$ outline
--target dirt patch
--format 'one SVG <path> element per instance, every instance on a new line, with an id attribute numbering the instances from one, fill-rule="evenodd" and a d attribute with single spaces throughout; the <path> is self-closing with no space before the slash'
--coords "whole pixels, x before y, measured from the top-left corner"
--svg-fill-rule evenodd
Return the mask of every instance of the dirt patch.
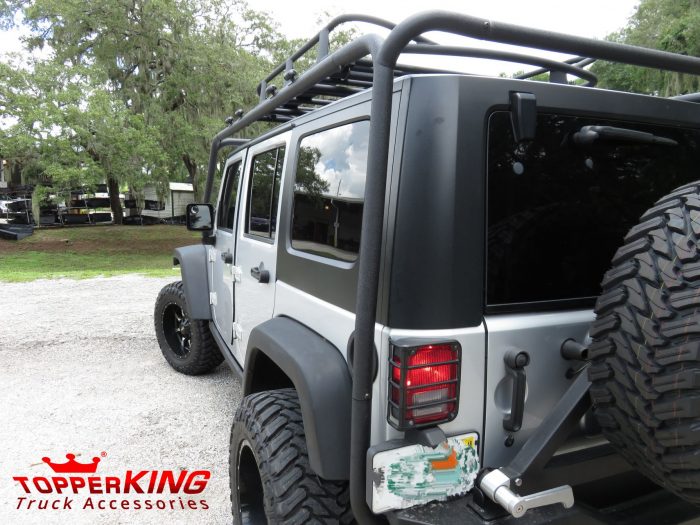
<path id="1" fill-rule="evenodd" d="M 25 243 L 13 241 L 4 241 L 0 246 L 0 252 L 11 253 L 19 253 L 32 251 L 45 252 L 59 252 L 70 251 L 78 253 L 93 253 L 98 252 L 115 253 L 154 254 L 171 251 L 175 248 L 183 245 L 182 240 L 163 239 L 159 240 L 152 240 L 134 239 L 125 244 L 121 242 L 111 243 L 106 239 L 102 241 L 92 240 L 50 239 L 42 240 L 31 243 Z"/>
<path id="2" fill-rule="evenodd" d="M 180 226 L 157 226 L 103 226 L 37 229 L 33 235 L 21 241 L 0 240 L 0 253 L 47 252 L 52 253 L 69 251 L 75 253 L 129 253 L 141 255 L 168 253 L 177 247 L 198 242 L 199 236 Z"/>
<path id="3" fill-rule="evenodd" d="M 166 364 L 155 339 L 152 315 L 154 302 L 160 288 L 173 280 L 127 276 L 81 280 L 40 280 L 27 283 L 0 283 L 0 396 L 4 405 L 0 437 L 0 523 L 25 524 L 130 524 L 153 525 L 164 523 L 193 524 L 231 524 L 228 477 L 228 445 L 231 422 L 242 392 L 239 383 L 225 364 L 205 376 L 191 377 L 177 373 Z M 83 464 L 95 456 L 101 457 L 97 472 L 100 476 L 122 476 L 126 470 L 209 470 L 212 476 L 204 492 L 196 496 L 174 495 L 175 508 L 165 510 L 81 509 L 86 495 L 72 496 L 72 510 L 17 510 L 18 498 L 25 495 L 13 476 L 51 476 L 51 471 L 41 458 L 45 456 L 62 463 L 67 453 L 76 453 Z M 145 494 L 115 494 L 116 500 L 144 500 Z M 178 496 L 187 504 L 188 498 L 197 500 L 198 511 L 180 507 Z M 205 500 L 209 509 L 202 509 L 199 500 Z"/>

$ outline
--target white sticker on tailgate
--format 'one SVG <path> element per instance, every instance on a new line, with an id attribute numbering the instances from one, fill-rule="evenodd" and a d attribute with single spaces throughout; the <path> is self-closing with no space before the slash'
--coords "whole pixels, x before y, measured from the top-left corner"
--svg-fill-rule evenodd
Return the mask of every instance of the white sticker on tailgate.
<path id="1" fill-rule="evenodd" d="M 401 509 L 464 494 L 473 488 L 475 479 L 480 468 L 477 450 L 478 436 L 475 432 L 449 438 L 435 449 L 418 444 L 377 453 L 372 458 L 373 475 L 372 480 L 373 485 L 371 507 L 373 512 L 379 513 L 394 509 Z"/>

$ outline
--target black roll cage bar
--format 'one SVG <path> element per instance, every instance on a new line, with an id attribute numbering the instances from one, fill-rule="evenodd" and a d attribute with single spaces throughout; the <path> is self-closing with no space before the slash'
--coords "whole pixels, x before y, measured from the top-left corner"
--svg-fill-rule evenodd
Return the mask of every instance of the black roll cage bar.
<path id="1" fill-rule="evenodd" d="M 211 148 L 204 200 L 209 203 L 220 148 L 235 144 L 227 138 L 258 120 L 263 120 L 290 101 L 312 101 L 306 92 L 319 93 L 314 88 L 336 75 L 345 68 L 359 62 L 366 69 L 367 63 L 360 60 L 367 55 L 371 56 L 371 78 L 365 87 L 373 89 L 370 116 L 371 123 L 361 241 L 354 341 L 350 466 L 350 501 L 355 518 L 361 523 L 379 523 L 377 517 L 372 514 L 365 500 L 366 453 L 370 443 L 374 337 L 379 277 L 389 143 L 392 85 L 398 69 L 397 64 L 400 53 L 418 53 L 508 60 L 536 65 L 542 68 L 519 76 L 526 79 L 549 71 L 552 82 L 566 82 L 566 74 L 573 74 L 595 85 L 595 76 L 582 68 L 597 59 L 700 76 L 700 58 L 518 26 L 445 11 L 428 11 L 410 17 L 396 26 L 384 20 L 362 15 L 344 15 L 333 20 L 282 64 L 275 68 L 259 85 L 260 103 L 214 137 Z M 432 30 L 488 41 L 571 54 L 577 57 L 561 62 L 507 52 L 438 45 L 420 35 Z M 363 35 L 329 55 L 329 32 L 340 24 L 353 21 L 368 22 L 391 30 L 385 40 L 374 34 Z M 293 63 L 317 44 L 317 63 L 297 78 Z M 278 91 L 270 88 L 270 82 L 284 70 L 286 84 Z M 358 91 L 342 86 L 327 94 L 343 97 Z M 293 109 L 282 117 L 294 115 Z"/>

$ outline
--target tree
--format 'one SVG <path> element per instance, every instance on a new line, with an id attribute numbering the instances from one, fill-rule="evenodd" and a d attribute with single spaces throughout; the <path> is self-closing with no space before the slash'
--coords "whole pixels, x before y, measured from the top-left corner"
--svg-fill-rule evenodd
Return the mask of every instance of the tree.
<path id="1" fill-rule="evenodd" d="M 143 116 L 131 113 L 110 93 L 103 91 L 96 91 L 88 98 L 86 111 L 80 113 L 71 124 L 82 147 L 94 162 L 100 166 L 100 171 L 107 180 L 114 222 L 120 225 L 124 219 L 119 194 L 119 182 L 135 187 L 143 186 L 149 180 L 167 182 L 167 174 L 162 168 L 164 161 L 164 154 L 159 144 L 159 130 L 153 126 L 147 125 Z"/>
<path id="2" fill-rule="evenodd" d="M 640 4 L 624 29 L 608 36 L 608 40 L 695 56 L 700 56 L 700 0 L 641 0 Z M 600 78 L 600 87 L 649 94 L 667 96 L 700 91 L 700 79 L 696 76 L 604 62 L 595 63 L 592 69 Z"/>
<path id="3" fill-rule="evenodd" d="M 70 184 L 90 184 L 96 182 L 92 175 L 97 168 L 84 149 L 80 147 L 74 130 L 66 124 L 71 107 L 78 109 L 83 96 L 81 82 L 73 75 L 51 64 L 35 64 L 32 70 L 19 68 L 12 64 L 0 64 L 0 116 L 12 123 L 0 138 L 0 149 L 4 157 L 19 163 L 25 172 L 33 173 L 35 182 L 61 181 Z"/>
<path id="4" fill-rule="evenodd" d="M 13 122 L 0 139 L 0 148 L 5 157 L 19 162 L 34 182 L 65 190 L 77 187 L 93 186 L 106 179 L 109 184 L 115 223 L 121 223 L 121 207 L 117 182 L 163 176 L 158 167 L 163 163 L 163 155 L 158 143 L 158 129 L 146 125 L 142 116 L 131 113 L 118 98 L 94 82 L 94 71 L 87 75 L 85 66 L 68 67 L 49 61 L 34 63 L 31 69 L 24 69 L 7 64 L 0 64 L 0 115 Z"/>
<path id="5" fill-rule="evenodd" d="M 186 169 L 185 175 L 192 181 L 196 189 L 200 184 L 200 173 L 207 162 L 212 138 L 224 125 L 224 120 L 239 108 L 247 108 L 256 104 L 258 99 L 255 89 L 257 83 L 271 67 L 268 60 L 255 51 L 256 41 L 255 34 L 242 29 L 229 17 L 222 17 L 189 38 L 188 49 L 173 65 L 173 69 L 161 86 L 163 103 L 152 107 L 149 116 L 158 127 L 169 132 L 163 134 L 163 146 L 171 162 L 170 170 L 178 170 L 178 163 Z M 262 126 L 257 126 L 246 132 L 253 133 L 261 130 Z M 247 39 L 241 36 L 248 35 Z"/>
<path id="6" fill-rule="evenodd" d="M 209 0 L 201 3 L 191 0 L 94 0 L 87 2 L 80 0 L 5 0 L 0 6 L 0 15 L 5 23 L 17 12 L 21 12 L 32 33 L 27 43 L 30 48 L 49 45 L 54 53 L 52 61 L 57 67 L 84 68 L 95 87 L 105 91 L 136 119 L 127 118 L 113 103 L 99 106 L 113 112 L 111 132 L 121 132 L 120 126 L 135 126 L 132 137 L 148 129 L 157 138 L 162 154 L 153 172 L 166 173 L 174 180 L 190 179 L 197 189 L 200 184 L 198 175 L 207 162 L 211 137 L 224 126 L 224 119 L 240 107 L 248 107 L 256 103 L 255 85 L 269 68 L 269 58 L 281 38 L 267 16 L 252 11 L 244 1 Z M 111 156 L 88 149 L 107 176 L 110 189 L 128 182 L 127 172 L 108 160 Z M 149 172 L 152 168 L 139 169 L 127 162 L 135 172 L 131 179 L 138 180 L 142 172 Z M 111 129 L 103 118 L 103 129 Z M 115 218 L 120 210 L 114 208 Z"/>

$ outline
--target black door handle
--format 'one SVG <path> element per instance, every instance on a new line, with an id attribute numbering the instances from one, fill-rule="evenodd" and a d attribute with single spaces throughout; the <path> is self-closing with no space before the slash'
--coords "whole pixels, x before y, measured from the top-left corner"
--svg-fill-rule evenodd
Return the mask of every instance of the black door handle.
<path id="1" fill-rule="evenodd" d="M 226 264 L 233 264 L 233 256 L 231 252 L 230 251 L 226 251 L 221 253 L 221 258 L 224 262 Z"/>
<path id="2" fill-rule="evenodd" d="M 526 387 L 526 377 L 524 369 L 529 363 L 530 359 L 529 354 L 523 351 L 508 351 L 504 357 L 507 371 L 513 378 L 513 386 L 511 402 L 511 409 L 510 413 L 504 417 L 503 424 L 504 429 L 508 431 L 515 432 L 519 431 L 522 425 L 524 410 Z"/>
<path id="3" fill-rule="evenodd" d="M 269 283 L 270 277 L 269 271 L 265 270 L 262 261 L 259 266 L 251 268 L 250 272 L 252 277 L 259 281 L 261 283 Z"/>

